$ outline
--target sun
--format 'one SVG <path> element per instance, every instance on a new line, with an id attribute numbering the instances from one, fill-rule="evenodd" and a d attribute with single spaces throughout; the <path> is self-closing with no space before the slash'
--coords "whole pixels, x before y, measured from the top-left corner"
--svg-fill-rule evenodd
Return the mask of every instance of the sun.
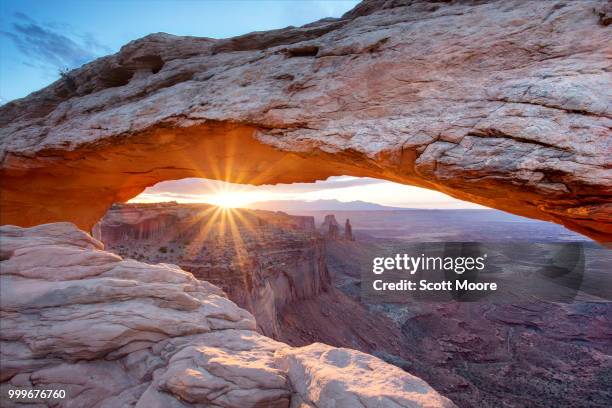
<path id="1" fill-rule="evenodd" d="M 238 208 L 243 207 L 249 204 L 253 201 L 252 197 L 248 193 L 234 192 L 219 192 L 221 193 L 216 193 L 208 197 L 206 201 L 214 205 L 224 208 Z"/>

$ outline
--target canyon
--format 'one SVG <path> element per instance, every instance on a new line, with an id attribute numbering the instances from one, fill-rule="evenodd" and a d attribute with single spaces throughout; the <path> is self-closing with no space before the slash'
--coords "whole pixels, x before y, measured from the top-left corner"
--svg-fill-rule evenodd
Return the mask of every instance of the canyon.
<path id="1" fill-rule="evenodd" d="M 612 339 L 611 280 L 607 279 L 610 254 L 585 238 L 569 232 L 563 237 L 560 227 L 483 210 L 431 210 L 339 212 L 354 217 L 344 225 L 363 226 L 348 235 L 334 215 L 321 211 L 315 216 L 301 216 L 263 210 L 223 209 L 205 204 L 115 204 L 93 230 L 110 252 L 151 263 L 172 263 L 225 289 L 229 298 L 255 315 L 260 333 L 296 347 L 303 347 L 317 342 L 355 349 L 374 355 L 425 380 L 437 391 L 462 407 L 497 407 L 503 404 L 525 407 L 606 407 L 612 400 L 608 388 Z M 556 239 L 582 243 L 588 263 L 588 272 L 578 297 L 569 303 L 557 303 L 519 295 L 528 282 L 517 285 L 513 302 L 502 301 L 462 302 L 415 300 L 401 304 L 370 302 L 362 296 L 362 276 L 370 272 L 372 258 L 399 253 L 417 253 L 420 242 L 440 240 L 437 230 L 443 224 L 452 235 L 443 238 L 462 241 L 475 237 L 485 240 L 545 239 L 549 227 Z M 520 265 L 539 265 L 546 256 L 546 248 L 530 259 L 523 254 Z M 495 257 L 494 269 L 516 268 L 509 256 Z M 416 235 L 411 240 L 401 228 Z"/>
<path id="2" fill-rule="evenodd" d="M 318 407 L 450 407 L 455 406 L 421 380 L 372 356 L 353 350 L 333 347 L 318 343 L 304 347 L 294 348 L 258 334 L 254 317 L 226 298 L 222 290 L 171 264 L 146 264 L 104 251 L 101 243 L 69 223 L 53 223 L 30 228 L 0 226 L 1 256 L 0 270 L 1 312 L 0 355 L 2 365 L 0 389 L 4 397 L 9 389 L 22 388 L 63 389 L 67 399 L 54 401 L 2 399 L 2 407 L 33 406 L 92 407 L 227 407 L 311 408 Z"/>
<path id="3" fill-rule="evenodd" d="M 612 10 L 606 0 L 564 1 L 493 0 L 485 1 L 367 0 L 340 18 L 321 20 L 305 25 L 223 39 L 184 37 L 159 33 L 131 42 L 115 54 L 85 64 L 44 89 L 0 107 L 2 223 L 28 226 L 57 221 L 71 221 L 88 232 L 114 202 L 124 202 L 161 180 L 200 177 L 254 185 L 313 181 L 337 175 L 374 177 L 437 190 L 455 197 L 520 215 L 555 222 L 600 241 L 609 242 L 612 231 L 611 210 L 610 130 L 612 123 L 609 65 L 612 39 L 609 23 Z"/>
<path id="4" fill-rule="evenodd" d="M 206 204 L 155 203 L 151 204 L 115 204 L 94 227 L 94 235 L 104 243 L 106 249 L 123 257 L 150 263 L 166 263 L 175 264 L 192 273 L 196 278 L 208 281 L 223 289 L 231 300 L 254 315 L 259 333 L 290 344 L 303 346 L 318 341 L 339 346 L 355 348 L 369 353 L 381 348 L 390 353 L 399 353 L 398 344 L 394 339 L 400 334 L 386 318 L 371 314 L 365 307 L 336 289 L 331 283 L 325 252 L 326 242 L 331 240 L 340 242 L 353 237 L 343 238 L 335 218 L 329 217 L 327 223 L 317 227 L 312 216 L 294 216 L 279 212 L 238 209 L 224 209 Z M 337 325 L 348 313 L 353 317 L 350 325 Z M 329 236 L 329 224 L 333 224 L 333 235 Z"/>
<path id="5" fill-rule="evenodd" d="M 362 277 L 371 272 L 371 262 L 374 257 L 406 252 L 418 254 L 428 236 L 424 234 L 413 241 L 394 238 L 376 238 L 357 230 L 357 242 L 330 242 L 326 248 L 328 267 L 334 286 L 366 307 L 372 314 L 385 316 L 399 331 L 400 354 L 389 354 L 383 350 L 374 351 L 375 355 L 426 380 L 439 392 L 461 407 L 606 407 L 612 402 L 609 386 L 612 343 L 612 280 L 607 278 L 612 257 L 609 250 L 588 242 L 582 243 L 588 268 L 581 290 L 574 299 L 562 302 L 522 295 L 521 291 L 534 285 L 533 281 L 519 281 L 511 301 L 505 301 L 496 296 L 489 300 L 473 301 L 430 300 L 416 298 L 398 303 L 370 302 L 364 295 Z M 508 271 L 524 268 L 530 264 L 537 267 L 546 256 L 547 250 L 543 250 L 531 259 L 523 255 L 494 262 L 493 267 Z M 471 223 L 486 229 L 488 225 L 472 219 Z M 590 284 L 585 284 L 587 275 L 591 275 Z M 542 243 L 525 244 L 534 248 Z M 415 219 L 414 224 L 422 223 L 423 219 Z M 435 229 L 430 236 L 436 239 Z M 511 260 L 521 258 L 518 264 Z M 405 229 L 414 228 L 407 223 Z"/>
<path id="6" fill-rule="evenodd" d="M 279 339 L 281 312 L 290 302 L 314 297 L 330 288 L 331 282 L 326 265 L 323 239 L 316 231 L 313 217 L 290 216 L 281 212 L 255 211 L 236 209 L 229 210 L 205 204 L 193 204 L 159 203 L 155 204 L 115 204 L 94 228 L 94 236 L 104 243 L 106 249 L 119 255 L 153 263 L 166 263 L 175 264 L 192 273 L 198 278 L 210 282 L 223 289 L 233 301 L 253 314 L 263 334 Z"/>

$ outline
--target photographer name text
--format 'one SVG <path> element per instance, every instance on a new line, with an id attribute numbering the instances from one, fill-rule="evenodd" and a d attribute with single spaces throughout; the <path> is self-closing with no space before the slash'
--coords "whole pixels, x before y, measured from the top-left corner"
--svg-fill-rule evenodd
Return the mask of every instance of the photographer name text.
<path id="1" fill-rule="evenodd" d="M 478 273 L 486 268 L 487 253 L 477 257 L 435 257 L 422 255 L 418 256 L 411 256 L 407 254 L 397 254 L 392 257 L 378 257 L 373 259 L 372 268 L 372 274 L 380 275 L 387 271 L 402 272 L 411 275 L 421 272 L 432 271 L 455 272 L 457 279 L 437 281 L 430 281 L 426 279 L 413 280 L 407 279 L 397 279 L 393 281 L 386 281 L 382 279 L 377 279 L 372 282 L 372 288 L 376 291 L 496 291 L 498 287 L 497 283 L 477 281 L 471 278 L 467 279 L 458 279 L 462 275 L 467 272 Z"/>

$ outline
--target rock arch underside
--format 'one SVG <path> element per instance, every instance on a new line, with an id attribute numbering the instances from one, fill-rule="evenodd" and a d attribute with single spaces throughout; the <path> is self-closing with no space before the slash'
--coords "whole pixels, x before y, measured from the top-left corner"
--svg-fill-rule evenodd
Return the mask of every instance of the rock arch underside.
<path id="1" fill-rule="evenodd" d="M 201 177 L 253 184 L 309 182 L 335 175 L 368 176 L 438 190 L 452 196 L 525 216 L 556 222 L 600 241 L 609 241 L 612 234 L 612 189 L 611 152 L 612 105 L 610 6 L 604 1 L 401 1 L 366 1 L 339 19 L 325 19 L 297 28 L 293 27 L 218 40 L 156 33 L 127 44 L 118 52 L 73 70 L 48 87 L 0 108 L 2 151 L 2 223 L 26 226 L 69 220 L 88 231 L 113 202 L 127 200 L 160 180 Z"/>

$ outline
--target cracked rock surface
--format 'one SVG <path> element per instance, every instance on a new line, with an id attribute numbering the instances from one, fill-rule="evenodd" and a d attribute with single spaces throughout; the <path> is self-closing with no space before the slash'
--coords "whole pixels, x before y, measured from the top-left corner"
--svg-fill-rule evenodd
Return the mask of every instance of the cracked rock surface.
<path id="1" fill-rule="evenodd" d="M 4 396 L 8 387 L 66 389 L 67 398 L 54 407 L 237 407 L 298 407 L 303 408 L 326 407 L 450 407 L 454 405 L 421 380 L 372 356 L 356 351 L 317 343 L 296 349 L 258 334 L 253 316 L 227 299 L 219 288 L 169 264 L 149 265 L 105 252 L 101 243 L 69 223 L 55 223 L 29 228 L 0 226 L 1 259 L 0 268 L 1 309 L 0 356 L 2 368 L 0 384 Z M 24 406 L 7 400 L 10 406 Z"/>
<path id="2" fill-rule="evenodd" d="M 324 19 L 298 28 L 292 27 L 221 40 L 156 34 L 128 43 L 116 54 L 101 58 L 73 71 L 47 88 L 0 107 L 2 166 L 3 222 L 24 226 L 67 220 L 89 230 L 113 202 L 127 200 L 158 181 L 188 177 L 205 177 L 252 184 L 307 182 L 335 175 L 369 176 L 434 189 L 455 197 L 529 217 L 553 221 L 603 242 L 612 237 L 612 150 L 611 146 L 612 104 L 610 7 L 606 0 L 563 1 L 495 0 L 483 1 L 367 0 L 339 19 Z"/>

